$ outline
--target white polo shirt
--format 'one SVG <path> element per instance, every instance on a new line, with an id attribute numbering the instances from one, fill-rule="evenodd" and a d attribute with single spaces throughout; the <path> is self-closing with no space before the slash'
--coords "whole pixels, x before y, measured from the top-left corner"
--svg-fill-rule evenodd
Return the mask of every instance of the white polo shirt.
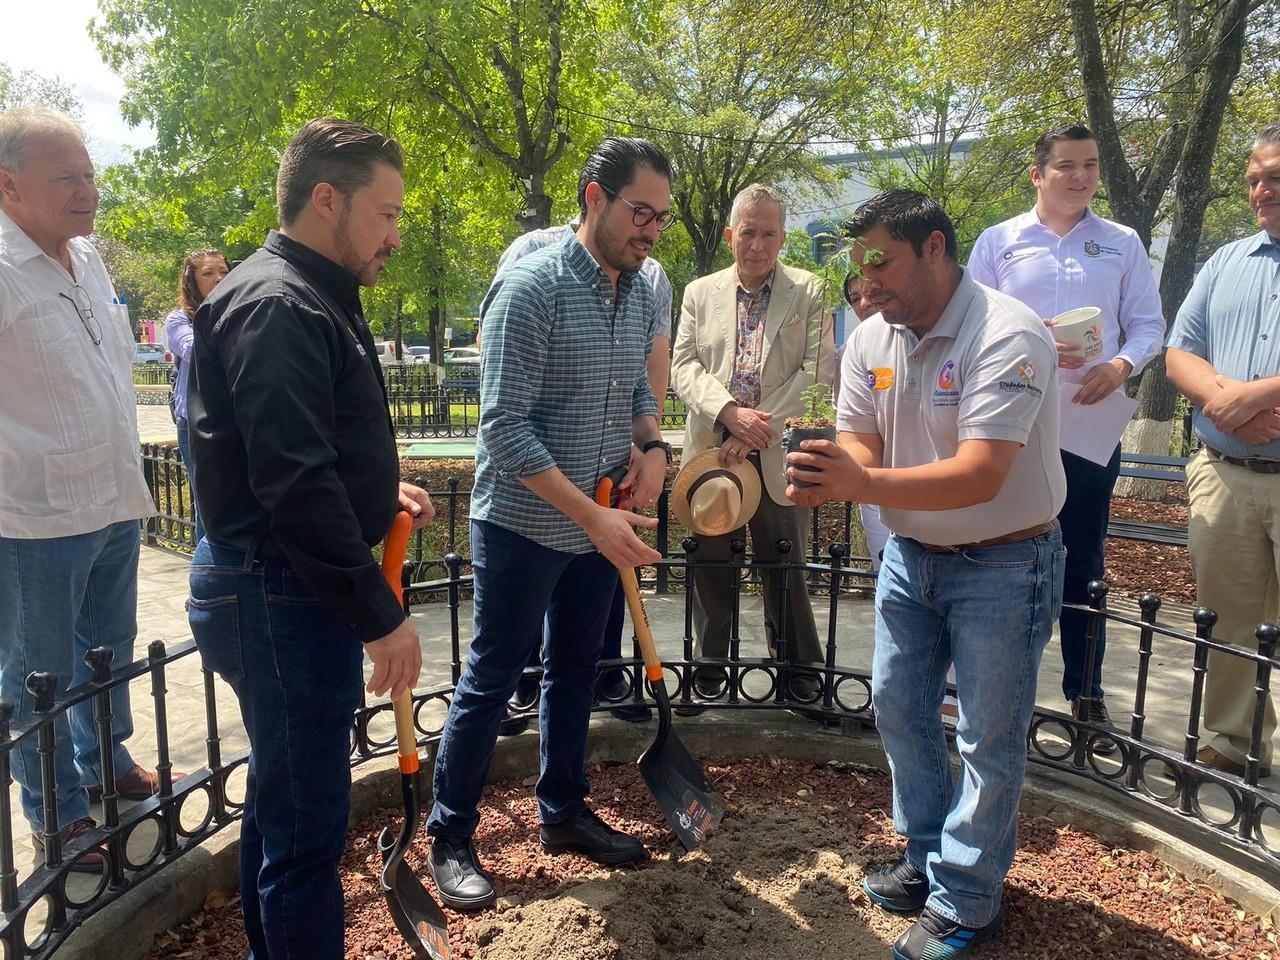
<path id="1" fill-rule="evenodd" d="M 1058 448 L 1059 402 L 1055 346 L 1040 318 L 1019 301 L 975 282 L 964 270 L 959 286 L 933 329 L 920 339 L 906 326 L 888 324 L 880 313 L 861 322 L 850 336 L 843 358 L 837 423 L 840 431 L 880 435 L 884 444 L 883 467 L 904 469 L 953 457 L 961 440 L 978 439 L 1013 441 L 1022 445 L 999 493 L 990 502 L 959 509 L 933 511 L 880 508 L 881 519 L 892 532 L 930 544 L 952 545 L 994 538 L 1055 520 L 1065 499 L 1066 481 Z"/>
<path id="2" fill-rule="evenodd" d="M 134 341 L 124 308 L 112 305 L 114 291 L 102 261 L 89 240 L 75 237 L 69 246 L 75 280 L 0 209 L 0 537 L 42 539 L 94 532 L 112 523 L 152 515 L 154 507 L 142 474 L 132 375 Z M 94 344 L 72 300 L 76 280 L 84 288 L 101 334 L 101 345 Z"/>
<path id="3" fill-rule="evenodd" d="M 1166 331 L 1160 298 L 1148 255 L 1135 230 L 1087 212 L 1080 222 L 1063 238 L 1045 226 L 1034 209 L 984 230 L 975 243 L 967 266 L 974 280 L 1015 297 L 1046 320 L 1075 307 L 1098 306 L 1103 324 L 1104 348 L 1098 359 L 1079 369 L 1059 371 L 1062 378 L 1078 382 L 1091 366 L 1118 357 L 1129 361 L 1135 374 L 1160 352 Z"/>

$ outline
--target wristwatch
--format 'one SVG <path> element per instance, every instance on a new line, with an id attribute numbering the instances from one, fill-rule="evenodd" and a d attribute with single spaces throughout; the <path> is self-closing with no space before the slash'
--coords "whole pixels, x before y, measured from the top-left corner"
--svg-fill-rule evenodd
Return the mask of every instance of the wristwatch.
<path id="1" fill-rule="evenodd" d="M 670 464 L 673 459 L 673 453 L 671 445 L 659 439 L 660 440 L 651 440 L 643 444 L 641 448 L 642 453 L 646 454 L 654 449 L 661 448 L 665 453 L 667 463 Z"/>

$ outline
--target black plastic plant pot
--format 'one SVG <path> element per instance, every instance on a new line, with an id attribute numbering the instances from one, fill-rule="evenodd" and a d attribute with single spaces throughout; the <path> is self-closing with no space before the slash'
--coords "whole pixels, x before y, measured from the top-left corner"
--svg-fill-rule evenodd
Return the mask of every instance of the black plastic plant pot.
<path id="1" fill-rule="evenodd" d="M 788 426 L 784 431 L 783 441 L 784 447 L 784 465 L 786 455 L 795 452 L 801 452 L 801 443 L 806 440 L 813 440 L 826 439 L 834 442 L 837 438 L 836 428 L 833 424 L 819 427 L 803 426 Z M 798 479 L 790 480 L 798 488 L 814 486 L 814 484 Z M 800 473 L 809 469 L 801 466 L 790 467 L 783 470 L 790 469 Z"/>

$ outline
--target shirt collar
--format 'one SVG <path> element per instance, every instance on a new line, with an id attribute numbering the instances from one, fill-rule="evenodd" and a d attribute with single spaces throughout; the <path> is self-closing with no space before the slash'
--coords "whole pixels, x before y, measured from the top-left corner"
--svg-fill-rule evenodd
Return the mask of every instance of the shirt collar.
<path id="1" fill-rule="evenodd" d="M 777 265 L 776 263 L 766 276 L 761 284 L 755 291 L 749 292 L 742 286 L 738 271 L 737 265 L 734 266 L 734 278 L 738 291 L 749 296 L 754 296 L 762 292 L 770 292 L 776 276 Z"/>
<path id="2" fill-rule="evenodd" d="M 951 298 L 934 326 L 922 339 L 933 337 L 942 337 L 957 338 L 976 292 L 976 285 L 966 269 L 960 267 L 961 276 L 959 283 Z"/>
<path id="3" fill-rule="evenodd" d="M 1280 252 L 1280 238 L 1273 237 L 1264 229 L 1253 236 L 1248 251 L 1251 254 L 1262 252 Z"/>
<path id="4" fill-rule="evenodd" d="M 576 231 L 571 231 L 564 243 L 564 258 L 571 271 L 582 281 L 593 285 L 602 279 L 611 286 L 608 276 L 590 252 L 577 236 Z M 632 281 L 637 274 L 633 271 L 620 271 L 618 286 L 619 297 L 623 296 L 629 289 Z"/>
<path id="5" fill-rule="evenodd" d="M 15 268 L 21 266 L 31 260 L 44 255 L 44 252 L 33 239 L 2 210 L 0 210 L 0 245 Z"/>
<path id="6" fill-rule="evenodd" d="M 1030 230 L 1038 229 L 1048 231 L 1049 229 L 1040 219 L 1034 206 L 1029 211 L 1015 218 L 1014 235 L 1019 236 Z M 1090 208 L 1086 208 L 1085 213 L 1069 233 L 1083 226 L 1096 216 Z"/>
<path id="7" fill-rule="evenodd" d="M 273 229 L 263 244 L 264 249 L 288 261 L 306 272 L 341 302 L 359 307 L 359 282 L 351 271 L 309 247 Z"/>

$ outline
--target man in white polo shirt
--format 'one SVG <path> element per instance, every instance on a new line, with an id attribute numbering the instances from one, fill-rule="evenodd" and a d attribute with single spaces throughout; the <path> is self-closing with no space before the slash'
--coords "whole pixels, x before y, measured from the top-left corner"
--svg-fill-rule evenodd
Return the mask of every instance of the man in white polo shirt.
<path id="1" fill-rule="evenodd" d="M 891 532 L 878 579 L 872 689 L 878 727 L 892 768 L 895 826 L 909 840 L 903 859 L 863 883 L 872 901 L 893 912 L 924 912 L 892 948 L 896 960 L 953 960 L 994 935 L 1002 921 L 1002 885 L 1016 848 L 1016 818 L 1039 663 L 1061 604 L 1065 554 L 1057 521 L 1066 486 L 1057 446 L 1059 405 L 1055 348 L 1039 317 L 1022 303 L 974 282 L 957 264 L 954 229 L 938 203 L 912 190 L 881 193 L 861 206 L 845 225 L 878 313 L 857 325 L 844 354 L 838 413 L 839 442 L 805 441 L 802 453 L 789 455 L 789 472 L 817 485 L 787 492 L 805 506 L 835 500 L 875 503 Z M 958 781 L 952 778 L 940 709 L 948 669 L 954 662 L 959 715 L 955 739 L 962 765 Z"/>
<path id="2" fill-rule="evenodd" d="M 80 130 L 65 116 L 44 110 L 15 110 L 0 115 L 0 695 L 16 706 L 15 728 L 32 716 L 34 699 L 24 686 L 29 672 L 42 671 L 57 675 L 59 693 L 91 679 L 84 653 L 97 646 L 112 650 L 116 667 L 133 661 L 140 520 L 154 511 L 142 474 L 131 371 L 134 342 L 125 312 L 114 304 L 114 290 L 102 261 L 89 239 L 100 197 Z M 56 825 L 45 817 L 40 758 L 32 738 L 12 753 L 12 769 L 38 854 L 56 836 L 76 869 L 101 873 L 104 858 L 99 847 L 83 848 L 95 825 L 89 815 L 90 797 L 103 789 L 93 704 L 84 701 L 55 723 Z M 158 775 L 136 764 L 123 744 L 132 731 L 127 685 L 112 691 L 115 788 L 120 797 L 142 800 L 157 791 Z"/>
<path id="3" fill-rule="evenodd" d="M 1095 404 L 1120 388 L 1126 378 L 1137 373 L 1159 352 L 1166 331 L 1161 302 L 1146 250 L 1134 229 L 1096 216 L 1088 207 L 1099 186 L 1099 149 L 1090 129 L 1075 123 L 1045 132 L 1036 143 L 1030 175 L 1038 196 L 1033 210 L 987 229 L 978 237 L 967 266 L 973 279 L 1017 298 L 1046 320 L 1074 308 L 1090 306 L 1101 309 L 1103 351 L 1086 364 L 1081 348 L 1058 342 L 1060 377 L 1078 385 L 1070 401 L 1083 407 L 1089 423 L 1100 421 Z M 1119 443 L 1105 466 L 1062 450 L 1068 493 L 1059 518 L 1068 555 L 1064 594 L 1066 603 L 1088 604 L 1087 583 L 1105 576 L 1104 547 L 1112 492 L 1120 470 Z M 1064 669 L 1062 690 L 1082 719 L 1110 725 L 1102 684 L 1106 623 L 1101 620 L 1090 683 L 1085 684 L 1088 615 L 1065 608 L 1059 622 Z M 1117 750 L 1113 739 L 1099 738 L 1093 748 L 1106 755 Z"/>

